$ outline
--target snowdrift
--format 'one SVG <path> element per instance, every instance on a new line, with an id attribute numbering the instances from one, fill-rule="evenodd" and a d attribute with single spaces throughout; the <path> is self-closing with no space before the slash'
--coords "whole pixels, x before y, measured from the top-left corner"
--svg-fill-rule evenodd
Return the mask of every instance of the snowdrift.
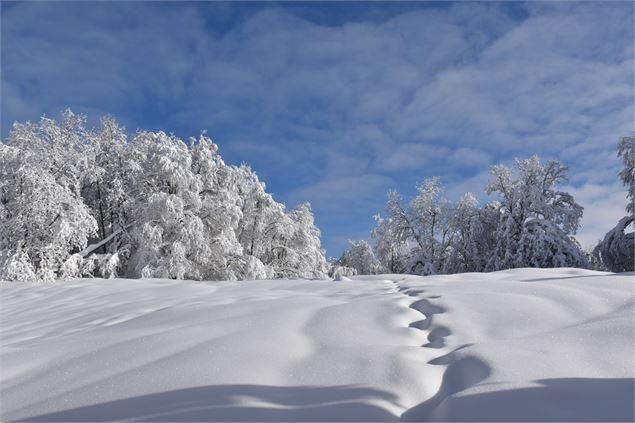
<path id="1" fill-rule="evenodd" d="M 201 282 L 162 280 L 79 280 L 55 284 L 0 283 L 1 313 L 1 420 L 76 421 L 130 420 L 137 421 L 336 420 L 565 421 L 632 421 L 634 404 L 633 321 L 635 284 L 633 274 L 613 274 L 570 269 L 519 269 L 493 273 L 427 277 L 398 275 L 358 276 L 349 281 L 287 280 L 240 282 Z"/>

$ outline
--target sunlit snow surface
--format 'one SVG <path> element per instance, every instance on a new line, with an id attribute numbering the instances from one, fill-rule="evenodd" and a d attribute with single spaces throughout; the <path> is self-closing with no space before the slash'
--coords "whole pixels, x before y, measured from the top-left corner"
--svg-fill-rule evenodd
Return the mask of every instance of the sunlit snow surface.
<path id="1" fill-rule="evenodd" d="M 585 421 L 633 420 L 634 371 L 633 349 L 635 277 L 571 269 L 544 270 L 522 269 L 503 272 L 432 277 L 389 275 L 355 278 L 351 281 L 286 280 L 243 282 L 199 282 L 160 280 L 82 280 L 51 284 L 1 283 L 1 420 L 91 421 L 102 420 L 170 421 L 249 420 L 420 420 Z"/>

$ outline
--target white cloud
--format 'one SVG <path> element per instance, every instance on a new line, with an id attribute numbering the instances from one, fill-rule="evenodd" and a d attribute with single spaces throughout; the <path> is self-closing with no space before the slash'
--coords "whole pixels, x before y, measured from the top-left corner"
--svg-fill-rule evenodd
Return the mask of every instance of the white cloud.
<path id="1" fill-rule="evenodd" d="M 68 105 L 93 117 L 111 112 L 132 130 L 140 126 L 171 131 L 186 137 L 206 127 L 226 158 L 249 162 L 279 195 L 291 202 L 312 201 L 320 221 L 357 220 L 380 210 L 389 186 L 408 192 L 413 179 L 442 175 L 451 197 L 470 189 L 481 198 L 489 164 L 534 154 L 560 159 L 570 166 L 571 183 L 578 187 L 614 187 L 619 164 L 614 155 L 618 137 L 633 131 L 633 5 L 629 3 L 521 4 L 530 17 L 520 19 L 498 3 L 461 3 L 440 9 L 428 8 L 387 19 L 328 26 L 317 25 L 281 9 L 270 8 L 248 15 L 223 31 L 212 31 L 206 14 L 230 15 L 229 11 L 210 3 L 161 8 L 151 4 L 71 4 L 21 3 L 3 11 L 2 121 L 5 126 L 14 120 L 35 119 L 43 113 L 52 115 Z M 580 188 L 578 201 L 587 207 L 582 237 L 599 237 L 615 216 L 599 205 L 617 203 L 617 190 L 607 188 L 612 194 L 599 200 Z M 332 235 L 328 225 L 322 229 L 327 237 Z"/>
<path id="2" fill-rule="evenodd" d="M 584 206 L 584 213 L 580 228 L 576 236 L 584 249 L 592 249 L 604 236 L 606 232 L 613 228 L 622 217 L 626 216 L 625 208 L 627 203 L 626 190 L 620 183 L 615 183 L 610 185 L 605 185 L 587 184 L 577 188 L 569 187 L 565 189 L 575 197 L 577 202 Z"/>
<path id="3" fill-rule="evenodd" d="M 288 196 L 290 204 L 296 204 L 310 199 L 314 210 L 326 213 L 336 219 L 341 213 L 362 213 L 370 218 L 368 211 L 380 208 L 385 199 L 385 193 L 394 186 L 394 181 L 388 177 L 376 174 L 363 174 L 359 175 L 323 180 L 317 183 L 292 191 Z"/>
<path id="4" fill-rule="evenodd" d="M 379 169 L 386 171 L 400 171 L 406 169 L 414 169 L 423 172 L 426 165 L 432 162 L 445 161 L 449 159 L 450 154 L 450 150 L 446 147 L 421 143 L 404 143 L 396 145 L 391 153 L 383 157 L 378 157 L 376 163 Z"/>

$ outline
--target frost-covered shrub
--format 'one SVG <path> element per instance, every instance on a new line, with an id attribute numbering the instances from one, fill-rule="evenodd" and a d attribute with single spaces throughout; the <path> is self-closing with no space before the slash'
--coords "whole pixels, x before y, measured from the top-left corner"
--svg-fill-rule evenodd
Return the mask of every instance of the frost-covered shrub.
<path id="1" fill-rule="evenodd" d="M 274 278 L 275 273 L 273 269 L 265 265 L 256 257 L 248 255 L 243 255 L 241 256 L 235 256 L 229 259 L 228 268 L 227 280 L 249 280 L 270 279 Z"/>
<path id="2" fill-rule="evenodd" d="M 329 277 L 335 280 L 340 280 L 341 277 L 357 276 L 357 271 L 355 268 L 343 266 L 336 264 L 331 264 L 328 274 Z"/>
<path id="3" fill-rule="evenodd" d="M 376 258 L 372 248 L 365 240 L 354 241 L 350 240 L 350 248 L 344 252 L 337 262 L 337 264 L 346 268 L 352 268 L 356 270 L 356 274 L 363 275 L 368 275 L 381 273 L 383 269 L 382 265 Z M 350 275 L 342 275 L 346 277 Z"/>
<path id="4" fill-rule="evenodd" d="M 35 269 L 32 264 L 27 254 L 22 251 L 13 252 L 9 250 L 7 250 L 0 253 L 0 280 L 13 281 L 17 280 L 32 281 L 38 280 Z"/>
<path id="5" fill-rule="evenodd" d="M 60 277 L 64 279 L 74 278 L 81 277 L 83 272 L 83 257 L 79 254 L 73 254 L 62 264 L 61 268 Z"/>

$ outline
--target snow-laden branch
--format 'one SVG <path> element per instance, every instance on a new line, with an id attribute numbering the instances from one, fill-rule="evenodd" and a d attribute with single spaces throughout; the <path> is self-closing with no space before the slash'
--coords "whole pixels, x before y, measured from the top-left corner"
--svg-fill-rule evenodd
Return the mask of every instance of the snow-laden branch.
<path id="1" fill-rule="evenodd" d="M 111 234 L 107 237 L 100 241 L 94 244 L 89 245 L 83 250 L 78 254 L 84 258 L 88 256 L 96 250 L 101 247 L 107 244 L 115 238 L 115 237 L 134 225 L 137 222 L 133 222 L 118 229 Z"/>

